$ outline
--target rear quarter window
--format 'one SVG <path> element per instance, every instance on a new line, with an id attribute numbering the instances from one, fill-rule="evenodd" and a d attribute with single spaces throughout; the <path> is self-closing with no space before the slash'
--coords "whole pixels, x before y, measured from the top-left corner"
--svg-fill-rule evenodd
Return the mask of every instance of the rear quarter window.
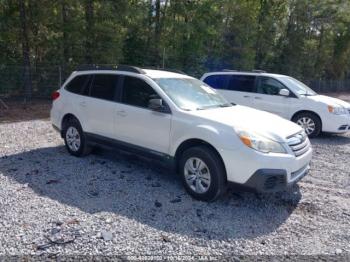
<path id="1" fill-rule="evenodd" d="M 66 90 L 73 93 L 78 94 L 82 94 L 83 92 L 83 91 L 89 82 L 90 78 L 90 76 L 88 75 L 79 75 L 75 77 L 65 86 L 65 88 Z"/>
<path id="2" fill-rule="evenodd" d="M 226 86 L 227 80 L 229 76 L 225 75 L 212 75 L 207 77 L 202 81 L 204 82 L 210 86 L 215 89 L 226 89 Z"/>

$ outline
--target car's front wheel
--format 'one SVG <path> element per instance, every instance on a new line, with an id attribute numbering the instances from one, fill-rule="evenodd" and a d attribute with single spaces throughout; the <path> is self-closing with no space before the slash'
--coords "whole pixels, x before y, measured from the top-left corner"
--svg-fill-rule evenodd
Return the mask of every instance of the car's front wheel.
<path id="1" fill-rule="evenodd" d="M 68 151 L 71 155 L 78 156 L 78 157 L 86 155 L 91 152 L 91 147 L 88 145 L 84 134 L 81 126 L 78 120 L 74 119 L 70 119 L 65 125 L 63 132 L 63 135 L 66 147 Z"/>
<path id="2" fill-rule="evenodd" d="M 182 155 L 179 166 L 184 186 L 187 191 L 193 198 L 204 201 L 213 201 L 219 197 L 226 190 L 226 174 L 224 166 L 220 158 L 216 152 L 207 146 L 198 146 L 186 150 Z"/>
<path id="3" fill-rule="evenodd" d="M 319 135 L 322 129 L 322 124 L 320 118 L 316 115 L 312 113 L 306 112 L 305 113 L 301 113 L 295 116 L 292 120 L 304 129 L 306 133 L 309 137 L 315 137 Z"/>

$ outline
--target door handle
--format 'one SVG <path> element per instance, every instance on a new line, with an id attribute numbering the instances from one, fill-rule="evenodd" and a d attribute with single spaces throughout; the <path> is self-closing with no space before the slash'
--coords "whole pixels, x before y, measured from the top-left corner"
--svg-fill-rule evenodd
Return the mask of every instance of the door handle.
<path id="1" fill-rule="evenodd" d="M 82 107 L 86 107 L 86 102 L 84 101 L 82 102 L 81 102 L 78 104 Z"/>
<path id="2" fill-rule="evenodd" d="M 259 100 L 263 100 L 262 99 L 261 97 L 255 97 L 255 99 Z"/>
<path id="3" fill-rule="evenodd" d="M 246 96 L 242 96 L 245 98 L 250 98 L 250 96 L 244 95 Z"/>
<path id="4" fill-rule="evenodd" d="M 123 110 L 119 110 L 118 112 L 117 110 L 117 115 L 123 117 L 127 116 L 127 113 Z"/>

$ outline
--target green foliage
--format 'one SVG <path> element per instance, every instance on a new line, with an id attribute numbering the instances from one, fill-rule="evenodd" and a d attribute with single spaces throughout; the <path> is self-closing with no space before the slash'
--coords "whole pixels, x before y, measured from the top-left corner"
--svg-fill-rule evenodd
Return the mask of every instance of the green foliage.
<path id="1" fill-rule="evenodd" d="M 350 2 L 346 0 L 168 0 L 48 0 L 23 0 L 26 8 L 30 51 L 30 60 L 33 71 L 46 65 L 62 65 L 66 74 L 78 65 L 92 62 L 98 64 L 115 64 L 120 63 L 137 65 L 147 67 L 165 67 L 178 69 L 199 77 L 204 71 L 227 68 L 243 70 L 262 69 L 292 75 L 302 79 L 340 79 L 349 78 L 350 69 Z M 23 61 L 21 27 L 18 1 L 2 0 L 0 4 L 0 64 L 14 64 L 21 65 Z"/>

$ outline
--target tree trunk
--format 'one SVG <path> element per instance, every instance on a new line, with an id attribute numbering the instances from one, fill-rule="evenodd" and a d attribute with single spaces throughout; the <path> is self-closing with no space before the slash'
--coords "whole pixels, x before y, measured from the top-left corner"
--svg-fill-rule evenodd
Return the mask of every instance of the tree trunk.
<path id="1" fill-rule="evenodd" d="M 159 66 L 160 64 L 160 37 L 161 31 L 160 12 L 160 0 L 156 0 L 155 7 L 155 45 L 155 51 L 156 65 Z"/>
<path id="2" fill-rule="evenodd" d="M 26 15 L 26 9 L 24 0 L 19 0 L 19 9 L 20 13 L 21 33 L 22 50 L 23 60 L 23 74 L 24 82 L 25 98 L 25 102 L 30 101 L 32 97 L 32 90 L 31 71 L 30 54 L 30 50 L 28 32 L 28 27 Z"/>
<path id="3" fill-rule="evenodd" d="M 63 78 L 65 78 L 65 76 L 67 69 L 67 64 L 69 60 L 69 46 L 67 30 L 68 16 L 68 11 L 67 4 L 66 0 L 61 0 L 61 4 L 62 20 L 62 29 L 63 35 L 62 44 L 63 60 L 62 64 Z"/>
<path id="4" fill-rule="evenodd" d="M 85 3 L 85 12 L 86 32 L 85 55 L 86 53 L 85 58 L 87 64 L 92 64 L 93 62 L 93 58 L 92 54 L 93 49 L 94 29 L 94 11 L 93 0 L 86 0 Z"/>
<path id="5" fill-rule="evenodd" d="M 263 34 L 264 34 L 263 30 L 264 26 L 263 25 L 265 16 L 267 15 L 268 9 L 266 0 L 260 0 L 260 9 L 257 22 L 257 36 L 255 46 L 256 53 L 255 60 L 255 69 L 261 69 L 262 64 L 265 54 L 265 50 L 263 50 Z"/>

